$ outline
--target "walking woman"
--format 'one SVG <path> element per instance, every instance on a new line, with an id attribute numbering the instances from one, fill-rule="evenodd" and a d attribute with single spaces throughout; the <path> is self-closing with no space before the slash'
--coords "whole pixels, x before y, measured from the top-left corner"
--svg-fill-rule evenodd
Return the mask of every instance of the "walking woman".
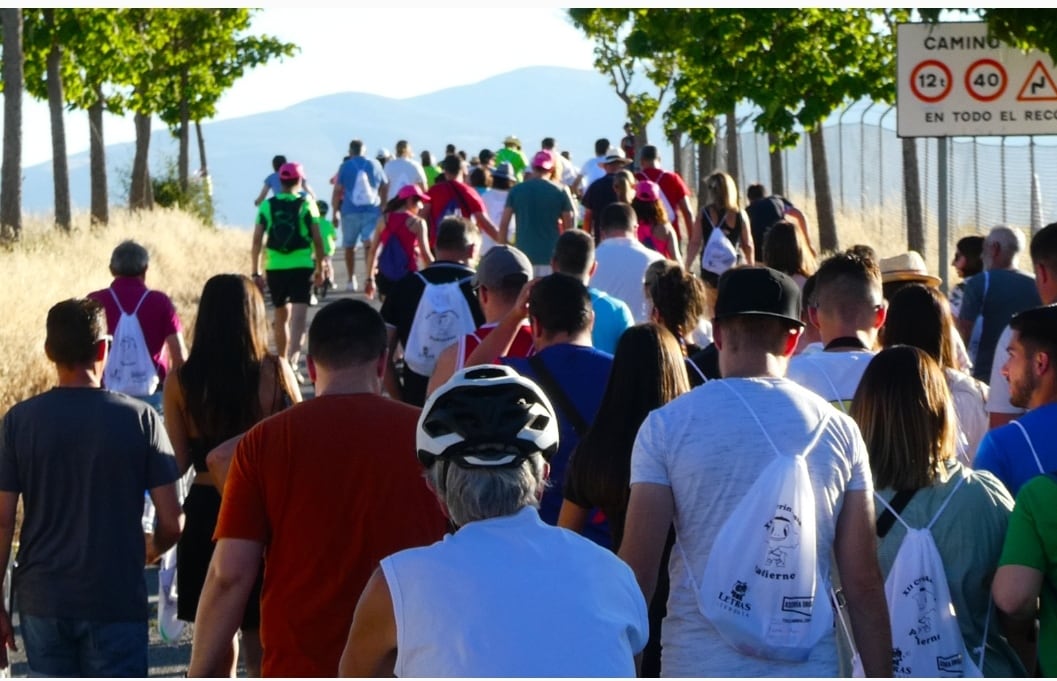
<path id="1" fill-rule="evenodd" d="M 706 185 L 711 200 L 700 212 L 692 228 L 686 255 L 686 268 L 690 271 L 694 260 L 701 252 L 701 277 L 705 281 L 709 295 L 710 309 L 714 306 L 719 277 L 728 269 L 737 265 L 754 265 L 754 245 L 747 213 L 739 206 L 737 189 L 734 179 L 725 172 L 718 171 L 707 177 Z"/>
<path id="2" fill-rule="evenodd" d="M 222 497 L 206 466 L 206 456 L 214 447 L 254 426 L 258 421 L 302 400 L 294 374 L 287 362 L 267 350 L 267 316 L 262 295 L 251 279 L 243 275 L 221 274 L 208 279 L 203 289 L 194 326 L 193 343 L 186 363 L 166 381 L 164 392 L 165 424 L 182 474 L 193 465 L 196 475 L 184 504 L 185 528 L 177 546 L 178 618 L 192 623 L 213 550 L 212 540 Z M 258 579 L 241 624 L 243 659 L 249 675 L 260 675 L 261 646 L 258 634 L 260 583 Z M 232 642 L 231 670 L 234 677 L 238 648 L 237 639 Z"/>

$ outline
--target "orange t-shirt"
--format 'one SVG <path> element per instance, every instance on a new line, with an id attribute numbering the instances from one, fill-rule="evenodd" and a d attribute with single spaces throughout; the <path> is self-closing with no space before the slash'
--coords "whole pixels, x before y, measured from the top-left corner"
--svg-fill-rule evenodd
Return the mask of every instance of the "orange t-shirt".
<path id="1" fill-rule="evenodd" d="M 448 525 L 435 496 L 427 487 L 415 451 L 415 432 L 419 409 L 373 394 L 319 396 L 260 422 L 243 437 L 236 450 L 228 476 L 214 539 L 241 538 L 266 544 L 261 606 L 262 674 L 268 677 L 335 677 L 359 595 L 381 559 L 402 549 L 430 544 L 443 537 Z"/>

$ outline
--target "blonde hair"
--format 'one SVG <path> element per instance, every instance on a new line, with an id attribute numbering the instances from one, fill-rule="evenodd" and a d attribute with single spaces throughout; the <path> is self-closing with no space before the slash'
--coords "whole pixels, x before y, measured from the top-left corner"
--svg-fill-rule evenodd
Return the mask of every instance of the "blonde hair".
<path id="1" fill-rule="evenodd" d="M 728 210 L 735 211 L 739 210 L 738 193 L 735 181 L 729 174 L 721 171 L 715 171 L 706 179 L 706 187 L 713 199 L 712 204 L 716 206 L 721 206 Z"/>
<path id="2" fill-rule="evenodd" d="M 627 170 L 622 170 L 614 174 L 613 181 L 613 185 L 618 201 L 631 205 L 634 198 L 634 186 L 636 181 L 633 174 Z"/>

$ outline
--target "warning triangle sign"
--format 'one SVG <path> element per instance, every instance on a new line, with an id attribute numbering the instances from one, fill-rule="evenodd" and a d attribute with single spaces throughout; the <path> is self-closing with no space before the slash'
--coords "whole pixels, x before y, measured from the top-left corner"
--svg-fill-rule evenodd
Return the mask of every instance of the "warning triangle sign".
<path id="1" fill-rule="evenodd" d="M 1057 87 L 1052 76 L 1040 59 L 1033 68 L 1021 88 L 1017 97 L 1017 101 L 1057 101 Z"/>

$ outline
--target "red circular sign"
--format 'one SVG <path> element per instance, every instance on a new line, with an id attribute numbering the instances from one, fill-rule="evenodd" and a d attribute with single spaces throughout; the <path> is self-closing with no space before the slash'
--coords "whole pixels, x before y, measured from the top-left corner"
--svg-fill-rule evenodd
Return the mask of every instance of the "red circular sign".
<path id="1" fill-rule="evenodd" d="M 1008 75 L 1001 63 L 992 59 L 986 58 L 975 61 L 965 72 L 964 82 L 967 92 L 975 99 L 982 102 L 989 102 L 998 99 L 1005 91 L 1008 85 Z"/>
<path id="2" fill-rule="evenodd" d="M 952 86 L 952 75 L 950 69 L 942 62 L 935 60 L 926 60 L 917 65 L 913 70 L 910 77 L 910 87 L 915 96 L 920 100 L 926 103 L 937 103 L 941 101 L 950 93 Z"/>

